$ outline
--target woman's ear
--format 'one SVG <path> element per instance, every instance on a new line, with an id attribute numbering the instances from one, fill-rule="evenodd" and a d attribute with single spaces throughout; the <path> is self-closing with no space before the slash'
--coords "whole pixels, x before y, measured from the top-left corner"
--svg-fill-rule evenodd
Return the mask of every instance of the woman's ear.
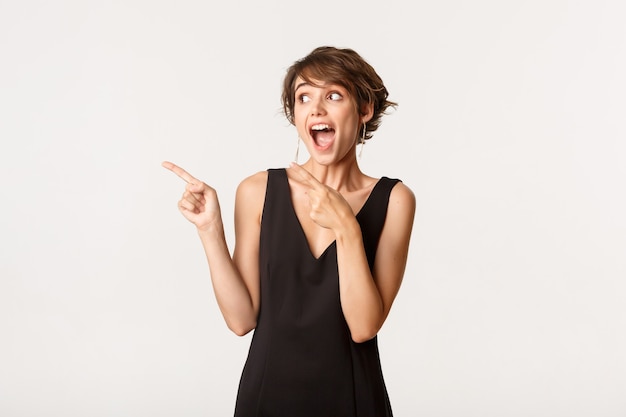
<path id="1" fill-rule="evenodd" d="M 374 106 L 373 102 L 369 102 L 362 107 L 361 116 L 361 123 L 365 124 L 366 123 L 373 117 L 374 110 Z"/>

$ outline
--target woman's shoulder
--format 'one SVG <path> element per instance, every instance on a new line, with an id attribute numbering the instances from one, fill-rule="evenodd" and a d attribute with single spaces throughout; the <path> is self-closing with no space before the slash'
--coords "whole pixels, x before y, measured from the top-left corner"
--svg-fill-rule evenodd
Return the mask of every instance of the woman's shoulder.
<path id="1" fill-rule="evenodd" d="M 260 171 L 246 177 L 239 183 L 238 188 L 238 193 L 243 193 L 252 196 L 256 194 L 262 193 L 264 194 L 267 183 L 268 171 Z"/>
<path id="2" fill-rule="evenodd" d="M 404 212 L 414 212 L 416 204 L 416 198 L 414 193 L 403 181 L 398 181 L 393 187 L 390 194 L 389 199 L 389 209 L 396 210 L 400 210 Z"/>
<path id="3" fill-rule="evenodd" d="M 240 205 L 243 204 L 261 210 L 264 204 L 268 182 L 268 178 L 272 169 L 259 171 L 244 178 L 239 184 L 237 188 L 237 196 L 236 198 Z"/>

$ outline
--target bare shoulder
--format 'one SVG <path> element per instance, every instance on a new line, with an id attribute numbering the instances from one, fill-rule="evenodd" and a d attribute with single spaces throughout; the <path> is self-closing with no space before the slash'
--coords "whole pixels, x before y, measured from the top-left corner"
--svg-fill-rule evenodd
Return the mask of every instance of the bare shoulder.
<path id="1" fill-rule="evenodd" d="M 402 182 L 398 182 L 392 189 L 389 197 L 387 214 L 381 238 L 387 241 L 390 239 L 394 242 L 401 244 L 401 246 L 408 245 L 408 240 L 412 230 L 416 209 L 416 199 L 412 190 Z"/>
<path id="2" fill-rule="evenodd" d="M 268 175 L 267 171 L 261 171 L 244 178 L 237 187 L 237 201 L 242 208 L 246 207 L 249 209 L 261 210 L 264 202 Z"/>
<path id="3" fill-rule="evenodd" d="M 404 213 L 412 217 L 415 213 L 416 199 L 412 190 L 402 182 L 398 182 L 392 189 L 389 199 L 389 209 L 393 215 L 400 215 Z"/>
<path id="4" fill-rule="evenodd" d="M 241 181 L 238 187 L 238 191 L 246 194 L 251 193 L 252 195 L 260 193 L 264 194 L 267 183 L 268 171 L 260 171 L 245 178 Z"/>

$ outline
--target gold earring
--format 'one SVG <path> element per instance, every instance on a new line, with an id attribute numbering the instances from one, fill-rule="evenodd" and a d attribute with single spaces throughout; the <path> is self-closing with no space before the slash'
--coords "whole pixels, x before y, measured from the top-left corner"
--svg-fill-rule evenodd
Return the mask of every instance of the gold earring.
<path id="1" fill-rule="evenodd" d="M 366 132 L 366 125 L 367 124 L 363 123 L 363 131 L 362 136 L 360 139 L 361 148 L 360 148 L 358 156 L 360 160 L 361 159 L 363 150 L 365 144 Z"/>
<path id="2" fill-rule="evenodd" d="M 297 147 L 295 155 L 295 160 L 296 164 L 298 164 L 299 152 L 300 142 L 300 138 L 298 135 L 297 142 Z"/>

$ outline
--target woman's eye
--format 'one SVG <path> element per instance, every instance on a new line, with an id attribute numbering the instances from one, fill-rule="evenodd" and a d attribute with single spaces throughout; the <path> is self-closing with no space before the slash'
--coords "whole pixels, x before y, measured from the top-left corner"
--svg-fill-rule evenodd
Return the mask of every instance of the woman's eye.
<path id="1" fill-rule="evenodd" d="M 338 93 L 334 92 L 329 95 L 329 99 L 332 100 L 338 100 L 342 99 L 342 95 Z"/>
<path id="2" fill-rule="evenodd" d="M 307 95 L 303 94 L 299 96 L 298 99 L 301 103 L 305 103 L 310 101 L 310 97 Z"/>

